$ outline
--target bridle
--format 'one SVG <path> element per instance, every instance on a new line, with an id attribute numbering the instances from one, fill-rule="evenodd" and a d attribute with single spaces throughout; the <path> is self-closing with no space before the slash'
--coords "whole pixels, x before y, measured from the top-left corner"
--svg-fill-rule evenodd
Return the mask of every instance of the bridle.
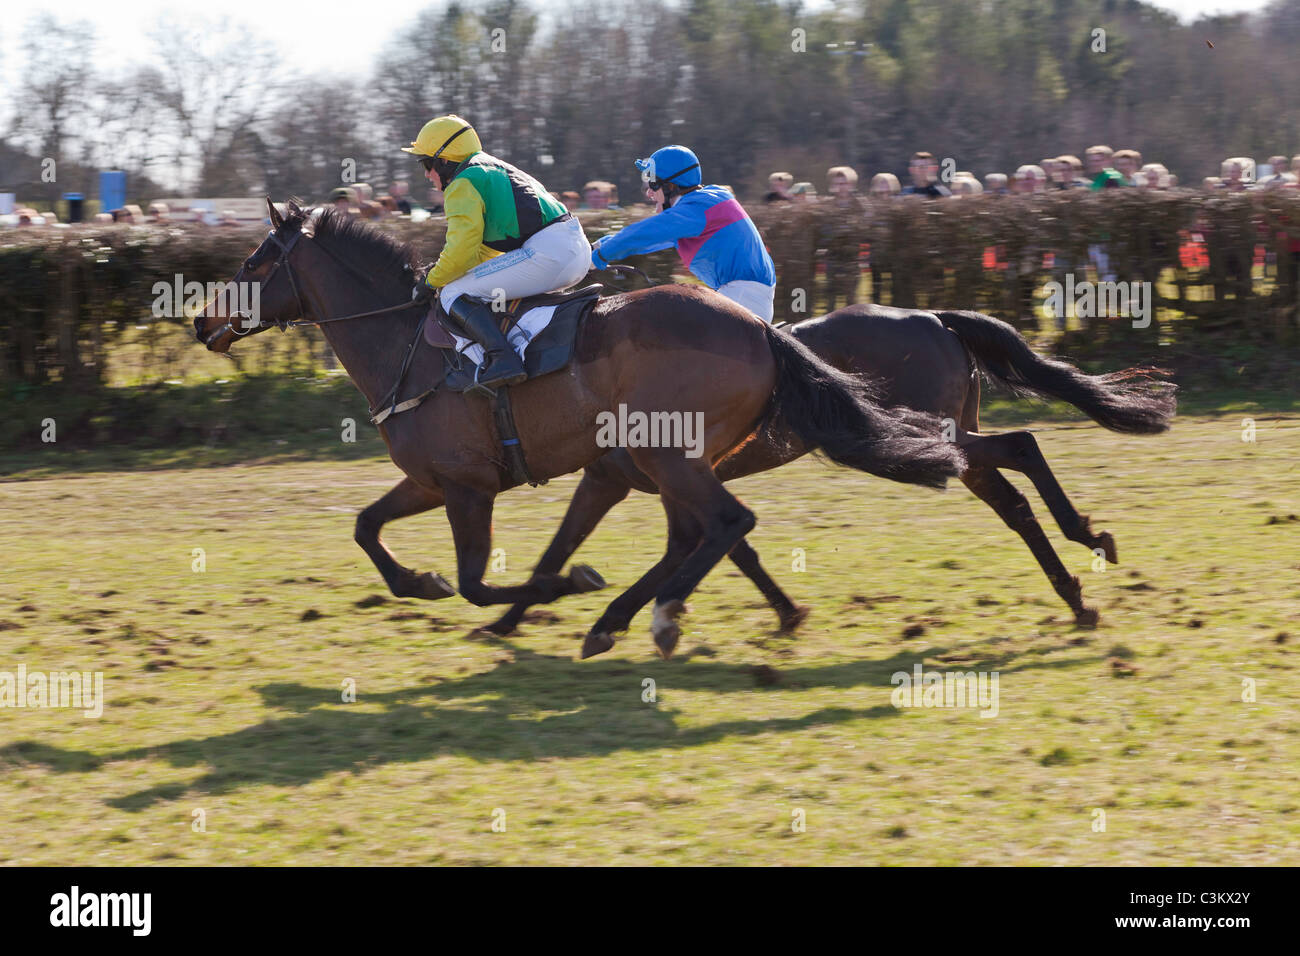
<path id="1" fill-rule="evenodd" d="M 300 228 L 287 242 L 279 237 L 273 228 L 266 238 L 281 251 L 266 280 L 260 280 L 266 286 L 282 267 L 293 291 L 299 318 L 292 320 L 282 319 L 275 322 L 269 322 L 241 311 L 231 312 L 228 321 L 203 340 L 206 345 L 228 331 L 237 336 L 242 336 L 271 327 L 277 327 L 281 330 L 332 323 L 395 313 L 422 304 L 414 300 L 409 300 L 390 307 L 342 316 L 312 320 L 303 318 L 306 312 L 298 284 L 288 257 L 303 235 Z M 338 266 L 373 289 L 373 281 L 324 245 L 319 243 L 315 246 L 327 254 Z"/>

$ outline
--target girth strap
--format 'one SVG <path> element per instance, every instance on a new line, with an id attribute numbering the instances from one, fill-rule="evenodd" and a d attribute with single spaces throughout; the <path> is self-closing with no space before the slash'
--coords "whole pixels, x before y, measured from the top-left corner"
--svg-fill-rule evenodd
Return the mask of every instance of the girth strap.
<path id="1" fill-rule="evenodd" d="M 509 387 L 501 386 L 496 389 L 494 405 L 494 415 L 498 432 L 512 479 L 519 484 L 526 483 L 534 487 L 548 483 L 546 479 L 534 480 L 528 468 L 515 424 L 509 400 Z"/>

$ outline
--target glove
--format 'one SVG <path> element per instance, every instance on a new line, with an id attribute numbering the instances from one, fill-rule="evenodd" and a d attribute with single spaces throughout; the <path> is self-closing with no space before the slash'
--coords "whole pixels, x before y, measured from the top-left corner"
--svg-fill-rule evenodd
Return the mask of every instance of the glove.
<path id="1" fill-rule="evenodd" d="M 413 288 L 412 295 L 412 302 L 423 303 L 431 301 L 435 296 L 437 290 L 430 286 L 421 278 Z"/>
<path id="2" fill-rule="evenodd" d="M 609 263 L 604 260 L 599 251 L 600 246 L 603 241 L 603 236 L 602 239 L 597 241 L 592 247 L 591 261 L 594 269 L 599 270 L 608 269 Z"/>

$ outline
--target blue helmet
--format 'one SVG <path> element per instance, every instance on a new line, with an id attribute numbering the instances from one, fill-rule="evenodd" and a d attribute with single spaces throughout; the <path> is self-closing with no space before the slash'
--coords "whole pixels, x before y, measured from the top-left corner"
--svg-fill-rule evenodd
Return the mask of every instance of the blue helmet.
<path id="1" fill-rule="evenodd" d="M 642 174 L 642 179 L 653 188 L 655 183 L 671 182 L 679 186 L 687 188 L 702 185 L 702 178 L 698 157 L 688 148 L 677 145 L 670 145 L 657 150 L 647 159 L 638 159 L 634 162 Z"/>

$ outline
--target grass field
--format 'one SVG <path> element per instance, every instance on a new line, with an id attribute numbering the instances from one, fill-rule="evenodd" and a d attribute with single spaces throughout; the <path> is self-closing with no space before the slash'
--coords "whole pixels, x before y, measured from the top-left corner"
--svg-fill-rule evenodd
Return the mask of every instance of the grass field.
<path id="1" fill-rule="evenodd" d="M 814 613 L 795 638 L 780 637 L 758 593 L 729 566 L 718 568 L 692 600 L 679 656 L 655 658 L 644 611 L 612 654 L 578 663 L 578 642 L 603 605 L 660 555 L 664 525 L 657 501 L 640 495 L 621 505 L 580 553 L 613 587 L 544 608 L 509 640 L 472 632 L 495 615 L 456 598 L 436 603 L 393 600 L 351 537 L 353 515 L 400 477 L 387 459 L 308 460 L 55 474 L 39 453 L 0 487 L 0 671 L 101 670 L 107 703 L 98 720 L 69 709 L 0 709 L 0 862 L 9 864 L 846 863 L 891 864 L 1300 864 L 1300 686 L 1295 671 L 1300 632 L 1300 421 L 1258 416 L 1256 442 L 1242 442 L 1241 417 L 1180 419 L 1168 436 L 1130 439 L 1079 421 L 1039 425 L 1040 445 L 1077 507 L 1117 536 L 1121 565 L 1094 572 L 1091 552 L 1047 531 L 1104 619 L 1097 630 L 1078 630 L 1019 539 L 959 484 L 937 495 L 806 461 L 734 485 L 760 519 L 751 539 L 780 583 Z M 522 580 L 554 528 L 577 481 L 571 477 L 501 499 L 495 525 L 507 568 L 491 581 Z M 998 672 L 998 716 L 971 709 L 893 707 L 891 674 L 924 670 Z M 405 564 L 455 577 L 447 521 L 438 513 L 391 525 L 385 539 Z M 794 549 L 804 549 L 806 571 L 792 570 Z"/>

